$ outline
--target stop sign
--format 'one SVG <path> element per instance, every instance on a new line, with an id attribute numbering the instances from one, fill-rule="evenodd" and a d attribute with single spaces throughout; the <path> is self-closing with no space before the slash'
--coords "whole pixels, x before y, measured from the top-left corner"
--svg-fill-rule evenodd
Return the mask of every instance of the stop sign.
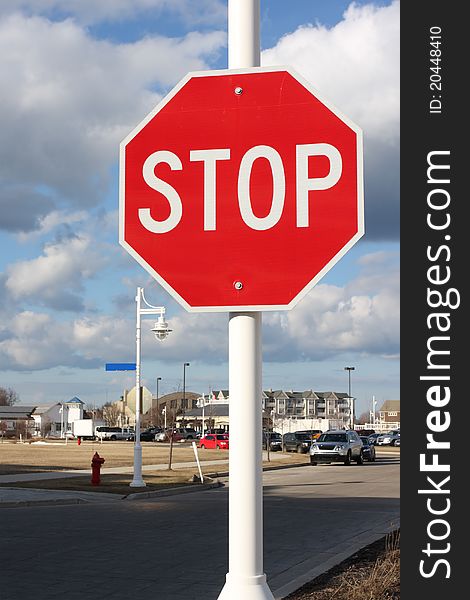
<path id="1" fill-rule="evenodd" d="M 121 144 L 120 169 L 120 244 L 189 311 L 291 309 L 363 234 L 362 134 L 360 129 L 315 91 L 291 69 L 251 69 L 189 73 Z"/>

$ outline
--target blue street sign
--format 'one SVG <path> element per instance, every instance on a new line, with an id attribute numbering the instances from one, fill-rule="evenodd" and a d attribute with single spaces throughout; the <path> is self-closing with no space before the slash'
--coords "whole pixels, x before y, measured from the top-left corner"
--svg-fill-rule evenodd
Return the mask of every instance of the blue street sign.
<path id="1" fill-rule="evenodd" d="M 106 363 L 105 366 L 105 370 L 108 371 L 135 371 L 136 369 L 136 363 Z"/>

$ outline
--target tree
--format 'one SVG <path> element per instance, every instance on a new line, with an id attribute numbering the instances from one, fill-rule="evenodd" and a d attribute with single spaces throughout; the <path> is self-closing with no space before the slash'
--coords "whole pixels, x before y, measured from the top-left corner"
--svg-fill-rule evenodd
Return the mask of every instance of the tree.
<path id="1" fill-rule="evenodd" d="M 16 391 L 11 388 L 6 388 L 0 387 L 0 406 L 11 406 L 19 401 L 19 397 Z"/>
<path id="2" fill-rule="evenodd" d="M 46 416 L 41 421 L 41 436 L 44 437 L 49 433 L 51 432 L 52 426 L 52 422 L 50 418 Z"/>
<path id="3" fill-rule="evenodd" d="M 103 417 L 106 422 L 108 426 L 118 426 L 121 414 L 121 409 L 117 403 L 106 402 L 102 407 L 103 411 Z"/>
<path id="4" fill-rule="evenodd" d="M 365 412 L 363 414 L 362 412 L 358 419 L 356 419 L 356 423 L 359 424 L 363 425 L 369 422 L 370 421 L 370 417 L 369 413 Z"/>

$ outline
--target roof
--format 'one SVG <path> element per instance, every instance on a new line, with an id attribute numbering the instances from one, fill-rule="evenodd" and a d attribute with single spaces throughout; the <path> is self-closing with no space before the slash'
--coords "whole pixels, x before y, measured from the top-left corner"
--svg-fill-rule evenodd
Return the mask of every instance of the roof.
<path id="1" fill-rule="evenodd" d="M 217 417 L 224 417 L 229 416 L 229 404 L 215 404 L 213 405 L 206 405 L 204 412 L 204 418 Z M 195 417 L 202 418 L 202 408 L 196 408 L 194 409 L 186 410 L 184 414 L 185 418 Z"/>
<path id="2" fill-rule="evenodd" d="M 379 412 L 399 412 L 400 410 L 400 400 L 385 400 Z"/>
<path id="3" fill-rule="evenodd" d="M 63 403 L 64 404 L 76 404 L 76 403 L 80 404 L 84 404 L 83 400 L 82 402 L 78 397 L 74 397 L 69 400 Z"/>
<path id="4" fill-rule="evenodd" d="M 36 406 L 34 410 L 33 414 L 38 415 L 48 411 L 49 410 L 55 406 L 59 405 L 59 403 L 53 403 L 51 404 L 44 404 Z"/>
<path id="5" fill-rule="evenodd" d="M 35 410 L 36 406 L 27 406 L 18 405 L 14 406 L 0 406 L 0 419 L 6 419 L 4 420 L 13 419 L 25 419 L 31 417 L 31 413 Z"/>
<path id="6" fill-rule="evenodd" d="M 172 400 L 179 400 L 183 399 L 183 391 L 176 391 L 178 392 L 173 392 L 159 397 L 158 400 L 159 404 L 164 402 L 168 402 Z M 185 399 L 190 399 L 190 400 L 199 398 L 202 395 L 197 393 L 186 390 L 184 395 Z"/>

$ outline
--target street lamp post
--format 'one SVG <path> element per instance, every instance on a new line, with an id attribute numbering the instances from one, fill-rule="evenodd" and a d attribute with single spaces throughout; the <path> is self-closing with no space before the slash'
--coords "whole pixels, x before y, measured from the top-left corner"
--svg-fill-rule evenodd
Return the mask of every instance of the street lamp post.
<path id="1" fill-rule="evenodd" d="M 143 288 L 138 287 L 135 299 L 136 301 L 136 377 L 135 390 L 136 394 L 135 411 L 135 428 L 134 451 L 134 472 L 133 479 L 130 484 L 131 487 L 145 487 L 146 485 L 142 478 L 142 448 L 140 438 L 140 428 L 142 396 L 141 379 L 141 317 L 146 314 L 159 315 L 158 320 L 152 329 L 157 339 L 164 340 L 168 335 L 170 331 L 167 323 L 164 318 L 166 308 L 153 306 L 146 301 Z M 142 302 L 145 304 L 146 308 L 142 308 Z"/>
<path id="2" fill-rule="evenodd" d="M 355 414 L 354 413 L 354 400 L 352 396 L 351 395 L 351 371 L 355 370 L 354 366 L 349 366 L 345 367 L 344 366 L 344 370 L 348 371 L 348 395 L 350 402 L 351 410 L 350 408 L 351 429 L 354 429 Z"/>
<path id="3" fill-rule="evenodd" d="M 156 397 L 157 413 L 158 415 L 158 410 L 159 392 L 159 380 L 160 382 L 162 378 L 161 377 L 157 377 L 156 380 Z M 153 424 L 153 402 L 152 405 L 152 414 L 151 412 L 152 418 L 152 426 Z"/>
<path id="4" fill-rule="evenodd" d="M 183 397 L 182 402 L 183 422 L 183 426 L 184 424 L 184 417 L 186 406 L 186 400 L 185 396 L 186 386 L 186 367 L 187 367 L 191 366 L 189 362 L 185 362 L 184 364 L 183 362 Z"/>

